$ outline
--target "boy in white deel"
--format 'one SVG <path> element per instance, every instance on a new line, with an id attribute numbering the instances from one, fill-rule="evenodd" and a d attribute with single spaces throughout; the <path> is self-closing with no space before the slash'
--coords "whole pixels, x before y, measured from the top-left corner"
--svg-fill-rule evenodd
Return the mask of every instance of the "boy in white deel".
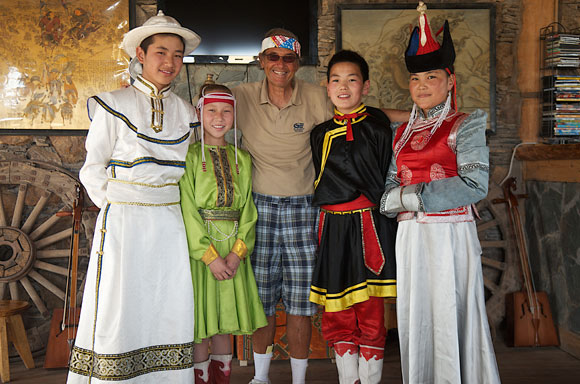
<path id="1" fill-rule="evenodd" d="M 142 383 L 193 383 L 194 302 L 186 236 L 180 206 L 179 180 L 184 172 L 185 158 L 193 133 L 192 124 L 197 121 L 193 107 L 171 92 L 171 83 L 181 71 L 183 55 L 194 50 L 200 43 L 200 37 L 161 12 L 125 35 L 122 46 L 133 59 L 130 68 L 134 81 L 131 87 L 91 97 L 88 102 L 89 116 L 92 121 L 86 142 L 87 156 L 79 175 L 92 201 L 101 208 L 97 221 L 78 331 L 69 366 L 68 383 L 101 383 L 105 382 Z"/>

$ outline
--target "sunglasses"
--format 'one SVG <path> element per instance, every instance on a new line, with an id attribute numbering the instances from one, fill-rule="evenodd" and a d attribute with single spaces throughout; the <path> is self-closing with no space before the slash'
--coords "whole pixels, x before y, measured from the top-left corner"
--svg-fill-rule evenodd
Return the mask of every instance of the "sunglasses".
<path id="1" fill-rule="evenodd" d="M 280 57 L 282 59 L 284 63 L 288 63 L 289 64 L 293 63 L 297 60 L 297 56 L 295 55 L 287 55 L 281 56 L 277 54 L 273 53 L 272 53 L 265 55 L 268 60 L 268 61 L 275 62 L 280 61 Z"/>

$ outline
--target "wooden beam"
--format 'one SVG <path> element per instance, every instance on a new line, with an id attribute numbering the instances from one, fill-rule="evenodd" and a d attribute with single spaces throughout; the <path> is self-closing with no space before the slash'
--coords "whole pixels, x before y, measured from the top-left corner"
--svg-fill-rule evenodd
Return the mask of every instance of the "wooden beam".
<path id="1" fill-rule="evenodd" d="M 569 160 L 551 160 L 529 161 L 525 161 L 524 164 L 523 174 L 525 180 L 531 180 L 557 182 L 569 182 L 580 183 L 580 160 Z"/>
<path id="2" fill-rule="evenodd" d="M 521 2 L 522 6 L 521 30 L 518 39 L 517 63 L 518 76 L 517 80 L 518 88 L 523 96 L 521 110 L 521 124 L 519 128 L 519 135 L 522 141 L 536 141 L 539 135 L 540 125 L 539 99 L 540 81 L 539 63 L 540 59 L 540 48 L 539 29 L 557 20 L 558 0 L 528 0 Z"/>
<path id="3" fill-rule="evenodd" d="M 519 160 L 533 161 L 546 160 L 574 160 L 572 159 L 580 160 L 580 143 L 576 143 L 572 144 L 556 144 L 552 145 L 548 144 L 537 144 L 523 145 L 517 148 L 515 157 Z"/>

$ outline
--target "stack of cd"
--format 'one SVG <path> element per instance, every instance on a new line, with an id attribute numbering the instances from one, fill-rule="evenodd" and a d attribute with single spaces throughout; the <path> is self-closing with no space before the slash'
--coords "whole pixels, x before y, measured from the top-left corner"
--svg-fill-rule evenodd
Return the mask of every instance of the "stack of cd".
<path id="1" fill-rule="evenodd" d="M 571 67 L 575 68 L 580 67 L 580 35 L 562 34 L 555 34 L 549 36 L 546 40 L 546 48 L 545 65 L 550 68 L 557 67 Z"/>
<path id="2" fill-rule="evenodd" d="M 580 76 L 566 76 L 555 75 L 543 77 L 544 84 L 543 111 L 543 124 L 544 130 L 551 130 L 554 136 L 571 136 L 580 135 Z"/>

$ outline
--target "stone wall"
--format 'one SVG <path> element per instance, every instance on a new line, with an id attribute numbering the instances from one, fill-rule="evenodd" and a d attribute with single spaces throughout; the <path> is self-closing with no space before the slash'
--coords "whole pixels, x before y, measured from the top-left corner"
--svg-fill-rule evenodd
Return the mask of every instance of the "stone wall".
<path id="1" fill-rule="evenodd" d="M 525 205 L 527 218 L 525 231 L 528 236 L 529 256 L 537 291 L 547 291 L 551 304 L 554 320 L 560 331 L 560 338 L 563 349 L 571 348 L 570 352 L 578 356 L 579 351 L 574 351 L 571 345 L 575 343 L 569 339 L 580 341 L 580 268 L 580 242 L 579 238 L 580 218 L 580 183 L 562 183 L 530 181 L 525 184 L 529 195 Z"/>
<path id="2" fill-rule="evenodd" d="M 577 16 L 580 14 L 580 2 L 577 0 L 559 0 L 559 9 L 560 7 L 559 15 L 560 23 L 565 27 L 568 32 L 573 33 L 580 33 L 580 17 Z"/>

